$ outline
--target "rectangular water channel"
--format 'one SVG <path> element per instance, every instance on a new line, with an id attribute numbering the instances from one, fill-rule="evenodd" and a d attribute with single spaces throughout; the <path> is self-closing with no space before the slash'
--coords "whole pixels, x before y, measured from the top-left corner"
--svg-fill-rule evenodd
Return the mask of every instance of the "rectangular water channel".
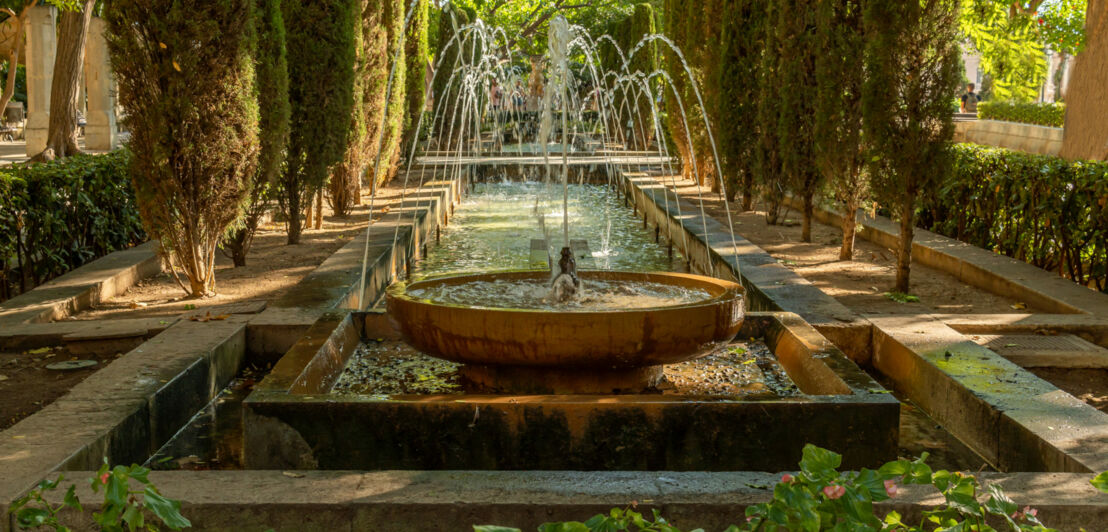
<path id="1" fill-rule="evenodd" d="M 749 315 L 734 342 L 699 360 L 665 367 L 665 381 L 644 393 L 599 395 L 526 395 L 470 391 L 458 378 L 457 365 L 425 356 L 402 342 L 382 310 L 367 312 L 336 311 L 319 320 L 255 388 L 243 405 L 245 467 L 257 469 L 542 469 L 613 470 L 786 470 L 795 467 L 804 443 L 810 442 L 844 453 L 844 467 L 873 466 L 896 455 L 899 403 L 798 316 L 787 313 L 757 313 Z M 475 184 L 447 226 L 439 228 L 438 243 L 429 243 L 426 256 L 412 267 L 413 276 L 509 269 L 548 269 L 547 257 L 561 247 L 561 190 L 532 183 Z M 684 259 L 622 204 L 611 189 L 597 185 L 574 185 L 569 192 L 570 238 L 581 269 L 685 271 Z"/>

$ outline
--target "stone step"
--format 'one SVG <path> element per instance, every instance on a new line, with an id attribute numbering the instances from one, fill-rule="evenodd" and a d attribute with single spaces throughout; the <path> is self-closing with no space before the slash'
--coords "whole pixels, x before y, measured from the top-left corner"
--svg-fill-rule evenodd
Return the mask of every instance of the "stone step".
<path id="1" fill-rule="evenodd" d="M 1077 336 L 1068 334 L 1062 335 L 1011 334 L 994 335 L 983 334 L 970 337 L 977 343 L 985 347 L 1024 368 L 1052 367 L 1057 368 L 1084 368 L 1099 369 L 1108 368 L 1108 349 L 1093 344 Z"/>

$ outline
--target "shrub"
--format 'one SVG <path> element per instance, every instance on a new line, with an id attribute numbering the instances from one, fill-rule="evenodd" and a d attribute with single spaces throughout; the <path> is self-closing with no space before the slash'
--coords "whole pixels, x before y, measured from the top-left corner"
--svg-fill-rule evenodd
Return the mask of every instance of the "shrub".
<path id="1" fill-rule="evenodd" d="M 22 292 L 105 254 L 143 242 L 146 238 L 135 202 L 127 170 L 131 154 L 125 150 L 118 150 L 105 155 L 79 155 L 48 163 L 9 166 L 0 171 L 0 300 L 10 297 L 16 287 Z"/>
<path id="2" fill-rule="evenodd" d="M 280 183 L 284 190 L 281 196 L 282 206 L 288 216 L 288 244 L 298 244 L 302 230 L 302 213 L 312 196 L 325 185 L 332 167 L 341 161 L 346 150 L 350 121 L 354 101 L 355 59 L 355 25 L 360 19 L 362 2 L 347 0 L 286 0 L 282 5 L 286 34 L 289 72 L 289 96 L 292 120 L 290 130 L 286 168 Z"/>
<path id="3" fill-rule="evenodd" d="M 131 133 L 130 146 L 134 154 L 130 168 L 137 202 L 146 230 L 161 241 L 162 251 L 177 281 L 193 297 L 212 295 L 215 289 L 214 265 L 216 249 L 226 229 L 241 215 L 241 208 L 257 166 L 258 146 L 258 105 L 254 93 L 254 5 L 252 0 L 221 0 L 188 4 L 174 0 L 111 0 L 104 5 L 108 47 L 122 105 L 129 112 L 125 122 Z M 187 287 L 176 271 L 179 266 L 188 280 Z"/>
<path id="4" fill-rule="evenodd" d="M 1054 127 L 1063 127 L 1065 120 L 1065 103 L 1027 103 L 1005 102 L 983 102 L 978 105 L 978 118 L 1006 121 Z"/>
<path id="5" fill-rule="evenodd" d="M 288 96 L 288 71 L 284 24 L 279 0 L 257 0 L 258 41 L 255 53 L 256 79 L 255 96 L 258 100 L 259 116 L 260 149 L 257 168 L 252 181 L 244 216 L 240 225 L 230 230 L 223 242 L 224 248 L 231 257 L 236 267 L 244 266 L 258 223 L 268 207 L 274 191 L 274 185 L 284 164 L 289 132 L 290 110 Z"/>
<path id="6" fill-rule="evenodd" d="M 1108 161 L 1069 161 L 1061 158 L 960 143 L 953 147 L 953 171 L 935 192 L 921 197 L 920 214 L 921 225 L 939 233 L 1054 271 L 1083 285 L 1091 285 L 1102 291 L 1108 290 Z"/>

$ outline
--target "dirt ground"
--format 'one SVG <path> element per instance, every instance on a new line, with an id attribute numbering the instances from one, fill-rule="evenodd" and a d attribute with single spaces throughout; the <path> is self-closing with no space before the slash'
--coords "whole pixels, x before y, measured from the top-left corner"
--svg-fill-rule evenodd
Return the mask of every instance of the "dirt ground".
<path id="1" fill-rule="evenodd" d="M 985 291 L 963 283 L 951 275 L 919 264 L 913 264 L 911 271 L 911 293 L 921 300 L 915 303 L 900 303 L 891 300 L 884 295 L 895 283 L 896 256 L 893 251 L 858 237 L 855 242 L 855 257 L 853 261 L 838 261 L 841 242 L 840 228 L 813 222 L 811 243 L 801 242 L 801 213 L 793 209 L 785 214 L 786 225 L 771 226 L 766 223 L 764 210 L 740 212 L 741 205 L 734 203 L 730 205 L 735 232 L 759 246 L 779 261 L 849 308 L 861 313 L 910 314 L 935 313 L 952 314 L 1036 312 L 1022 302 Z M 723 200 L 704 189 L 703 200 L 706 213 L 726 225 L 727 219 Z M 698 206 L 698 187 L 687 181 L 678 181 L 679 195 Z"/>
<path id="2" fill-rule="evenodd" d="M 267 223 L 260 228 L 248 255 L 246 266 L 235 268 L 230 258 L 219 252 L 216 261 L 216 296 L 202 299 L 187 298 L 184 291 L 168 272 L 141 281 L 126 292 L 70 318 L 77 320 L 94 320 L 114 318 L 143 318 L 180 315 L 184 312 L 244 301 L 259 300 L 273 301 L 280 297 L 340 248 L 364 231 L 368 209 L 368 197 L 351 214 L 337 218 L 324 201 L 324 221 L 321 229 L 305 229 L 298 245 L 288 245 L 284 223 Z M 389 202 L 398 198 L 403 189 L 400 185 L 391 184 L 380 189 L 374 212 L 375 220 L 388 213 Z"/>
<path id="3" fill-rule="evenodd" d="M 1039 368 L 1029 368 L 1029 371 L 1102 412 L 1108 413 L 1108 369 Z"/>
<path id="4" fill-rule="evenodd" d="M 47 365 L 78 358 L 72 356 L 62 347 L 42 348 L 19 352 L 0 352 L 0 430 L 4 430 L 49 404 L 68 392 L 71 388 L 96 371 L 106 366 L 121 354 L 102 357 L 86 356 L 80 358 L 97 361 L 97 365 L 85 369 L 71 370 L 58 370 L 46 369 Z"/>

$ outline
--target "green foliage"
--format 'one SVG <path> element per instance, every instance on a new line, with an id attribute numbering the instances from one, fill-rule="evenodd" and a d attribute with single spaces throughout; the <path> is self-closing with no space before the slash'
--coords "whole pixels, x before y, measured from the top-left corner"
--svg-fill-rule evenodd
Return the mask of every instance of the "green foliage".
<path id="1" fill-rule="evenodd" d="M 128 150 L 118 150 L 105 155 L 80 155 L 47 163 L 8 166 L 0 170 L 0 301 L 10 296 L 16 287 L 24 291 L 108 253 L 140 243 L 146 239 L 127 171 L 131 156 Z"/>
<path id="2" fill-rule="evenodd" d="M 403 151 L 407 151 L 405 147 L 409 146 L 417 134 L 416 127 L 424 110 L 426 95 L 426 78 L 428 62 L 430 58 L 429 34 L 430 0 L 418 0 L 405 39 L 405 59 L 406 63 L 405 82 L 406 111 L 403 119 L 402 128 L 406 133 L 401 145 Z"/>
<path id="3" fill-rule="evenodd" d="M 225 231 L 239 216 L 256 170 L 258 153 L 258 103 L 254 90 L 255 9 L 253 0 L 223 0 L 200 3 L 183 3 L 176 0 L 108 0 L 104 11 L 109 52 L 122 107 L 129 111 L 125 121 L 131 134 L 132 163 L 130 169 L 139 211 L 148 232 L 159 241 L 179 284 L 194 297 L 212 295 L 215 289 L 215 251 Z M 176 274 L 178 266 L 183 270 L 189 286 Z"/>
<path id="4" fill-rule="evenodd" d="M 865 36 L 863 24 L 863 2 L 859 0 L 846 0 L 839 2 L 820 2 L 816 17 L 816 31 L 815 47 L 819 50 L 815 73 L 816 93 L 814 100 L 814 152 L 816 165 L 829 185 L 843 212 L 849 217 L 843 231 L 843 248 L 839 259 L 851 259 L 853 251 L 853 215 L 868 195 L 868 179 L 864 172 L 866 148 L 863 141 L 862 104 L 862 90 L 865 79 L 864 63 L 858 60 L 858 51 L 865 49 Z"/>
<path id="5" fill-rule="evenodd" d="M 282 205 L 288 217 L 290 244 L 298 243 L 302 228 L 301 214 L 311 197 L 326 184 L 331 167 L 342 160 L 348 144 L 350 121 L 340 117 L 351 117 L 354 103 L 355 60 L 355 29 L 360 20 L 361 3 L 348 0 L 286 0 L 282 5 L 288 46 L 289 96 L 292 120 L 288 148 L 286 169 L 281 178 L 283 190 Z"/>
<path id="6" fill-rule="evenodd" d="M 290 106 L 288 96 L 288 67 L 284 24 L 280 5 L 282 0 L 256 0 L 258 37 L 254 60 L 256 75 L 254 92 L 258 101 L 260 150 L 258 164 L 240 223 L 230 229 L 222 242 L 222 246 L 231 256 L 236 266 L 243 266 L 261 218 L 267 209 L 285 161 L 285 152 L 288 141 L 290 121 Z"/>
<path id="7" fill-rule="evenodd" d="M 377 156 L 381 159 L 379 173 L 373 177 L 378 185 L 383 183 L 395 175 L 400 154 L 400 148 L 403 135 L 403 127 L 406 114 L 406 78 L 407 72 L 404 46 L 402 38 L 400 48 L 394 59 L 393 53 L 397 52 L 395 43 L 403 30 L 406 3 L 402 0 L 391 0 L 385 3 L 388 46 L 387 58 L 396 60 L 400 66 L 396 69 L 391 93 L 389 94 L 387 118 L 382 134 L 385 136 L 381 145 L 381 153 Z M 381 119 L 380 115 L 372 115 L 371 120 L 375 123 L 379 123 Z"/>
<path id="8" fill-rule="evenodd" d="M 921 225 L 939 233 L 1058 272 L 1080 284 L 1108 290 L 1108 163 L 1099 161 L 1070 161 L 1060 158 L 967 144 L 953 146 L 953 172 L 933 193 L 924 195 L 919 208 Z"/>
<path id="9" fill-rule="evenodd" d="M 862 530 L 888 532 L 921 532 L 935 530 L 993 531 L 987 523 L 1004 522 L 1010 530 L 1020 532 L 1053 532 L 1039 521 L 1036 510 L 1026 506 L 1022 509 L 996 486 L 988 486 L 984 503 L 979 502 L 981 485 L 975 477 L 957 472 L 933 471 L 925 462 L 927 454 L 914 461 L 902 460 L 887 463 L 877 470 L 863 469 L 859 471 L 839 472 L 842 456 L 808 443 L 804 448 L 797 475 L 787 474 L 774 486 L 772 501 L 748 506 L 742 524 L 729 527 L 726 532 L 781 531 L 785 530 L 808 532 Z M 630 509 L 617 509 L 582 522 L 546 523 L 539 528 L 539 532 L 593 532 L 626 531 L 681 532 L 654 511 L 652 522 Z M 893 499 L 902 485 L 931 485 L 942 495 L 944 503 L 931 510 L 923 510 L 919 524 L 906 523 L 898 512 L 890 511 L 883 518 L 878 516 L 873 504 Z M 494 526 L 475 526 L 474 532 L 519 532 L 518 529 Z"/>
<path id="10" fill-rule="evenodd" d="M 455 8 L 452 2 L 441 13 L 439 19 L 440 25 L 438 31 L 439 40 L 436 48 L 439 54 L 435 63 L 436 67 L 432 84 L 435 108 L 434 112 L 439 115 L 439 123 L 435 125 L 440 139 L 445 142 L 451 131 L 456 130 L 460 119 L 455 111 L 455 103 L 461 82 L 457 75 L 451 81 L 451 74 L 461 64 L 464 55 L 467 62 L 472 48 L 468 37 L 463 34 L 455 38 L 456 31 L 460 31 L 471 22 L 471 15 L 462 9 Z"/>
<path id="11" fill-rule="evenodd" d="M 181 502 L 164 497 L 148 478 L 150 470 L 138 465 L 109 467 L 106 460 L 95 476 L 88 480 L 93 493 L 104 493 L 99 512 L 92 513 L 92 519 L 98 529 L 107 532 L 146 530 L 160 530 L 160 524 L 173 531 L 191 527 L 191 522 L 180 513 Z M 76 494 L 76 486 L 70 485 L 65 493 L 61 504 L 54 506 L 46 498 L 47 494 L 59 488 L 64 477 L 60 476 L 54 481 L 44 480 L 27 495 L 15 502 L 10 509 L 21 529 L 51 528 L 57 532 L 72 530 L 60 520 L 62 510 L 68 509 L 82 514 L 84 510 Z M 131 480 L 138 483 L 137 489 L 132 489 Z"/>
<path id="12" fill-rule="evenodd" d="M 626 17 L 641 0 L 611 0 L 603 2 L 584 2 L 569 0 L 452 0 L 451 4 L 460 9 L 464 9 L 485 21 L 487 25 L 504 28 L 509 39 L 508 48 L 516 48 L 528 55 L 542 55 L 547 49 L 547 26 L 550 19 L 559 14 L 564 15 L 569 23 L 584 26 L 593 35 L 601 35 L 610 22 Z"/>
<path id="13" fill-rule="evenodd" d="M 961 31 L 982 55 L 981 68 L 993 79 L 992 94 L 994 98 L 1002 100 L 1031 101 L 1035 99 L 1046 74 L 1045 48 L 1072 55 L 1084 47 L 1084 18 L 1088 0 L 1057 0 L 1050 2 L 1013 3 L 1007 0 L 962 0 L 963 5 L 960 20 Z"/>
<path id="14" fill-rule="evenodd" d="M 604 71 L 620 73 L 626 75 L 638 73 L 644 79 L 658 68 L 657 43 L 649 43 L 637 51 L 634 57 L 627 57 L 643 37 L 656 33 L 655 14 L 650 4 L 637 4 L 631 15 L 608 25 L 607 33 L 619 46 L 623 56 L 606 40 L 599 43 L 601 63 Z M 633 121 L 630 133 L 633 142 L 628 142 L 631 149 L 645 150 L 655 137 L 652 98 L 639 83 L 624 83 L 619 86 L 608 117 L 613 131 L 627 131 L 626 126 L 629 120 Z M 623 68 L 623 59 L 628 59 L 627 68 Z"/>
<path id="15" fill-rule="evenodd" d="M 767 26 L 765 0 L 740 0 L 726 3 L 723 15 L 718 77 L 714 82 L 719 91 L 717 114 L 713 119 L 719 123 L 717 141 L 717 147 L 729 194 L 733 195 L 742 189 L 745 207 L 750 209 L 757 168 L 755 154 L 761 126 L 758 120 L 759 81 L 763 37 Z"/>
<path id="16" fill-rule="evenodd" d="M 1103 493 L 1108 493 L 1108 471 L 1099 474 L 1089 482 L 1099 491 Z"/>
<path id="17" fill-rule="evenodd" d="M 953 124 L 949 106 L 951 95 L 956 93 L 962 75 L 956 23 L 957 3 L 950 0 L 886 0 L 867 3 L 864 14 L 864 23 L 868 40 L 865 50 L 865 67 L 868 75 L 863 86 L 862 104 L 865 139 L 871 151 L 869 169 L 870 179 L 877 201 L 889 207 L 902 224 L 895 291 L 908 292 L 912 234 L 917 197 L 920 191 L 932 189 L 943 180 L 949 170 L 949 141 L 953 134 Z"/>
<path id="18" fill-rule="evenodd" d="M 913 295 L 895 291 L 893 292 L 885 292 L 884 297 L 893 301 L 904 304 L 905 303 L 918 303 L 920 300 L 918 296 Z"/>
<path id="19" fill-rule="evenodd" d="M 1055 127 L 1063 127 L 1065 119 L 1065 103 L 1024 103 L 1002 102 L 983 102 L 978 104 L 978 117 L 982 119 L 998 120 L 1046 126 Z"/>
<path id="20" fill-rule="evenodd" d="M 816 104 L 820 101 L 816 72 L 821 53 L 817 38 L 816 3 L 812 0 L 784 0 L 777 3 L 775 28 L 767 45 L 778 48 L 777 63 L 774 67 L 778 84 L 773 96 L 782 111 L 777 114 L 776 131 L 766 131 L 776 136 L 780 157 L 782 176 L 788 189 L 804 202 L 803 241 L 810 241 L 810 232 L 813 213 L 813 198 L 822 178 L 816 159 Z M 774 128 L 774 124 L 766 124 L 767 129 Z"/>

